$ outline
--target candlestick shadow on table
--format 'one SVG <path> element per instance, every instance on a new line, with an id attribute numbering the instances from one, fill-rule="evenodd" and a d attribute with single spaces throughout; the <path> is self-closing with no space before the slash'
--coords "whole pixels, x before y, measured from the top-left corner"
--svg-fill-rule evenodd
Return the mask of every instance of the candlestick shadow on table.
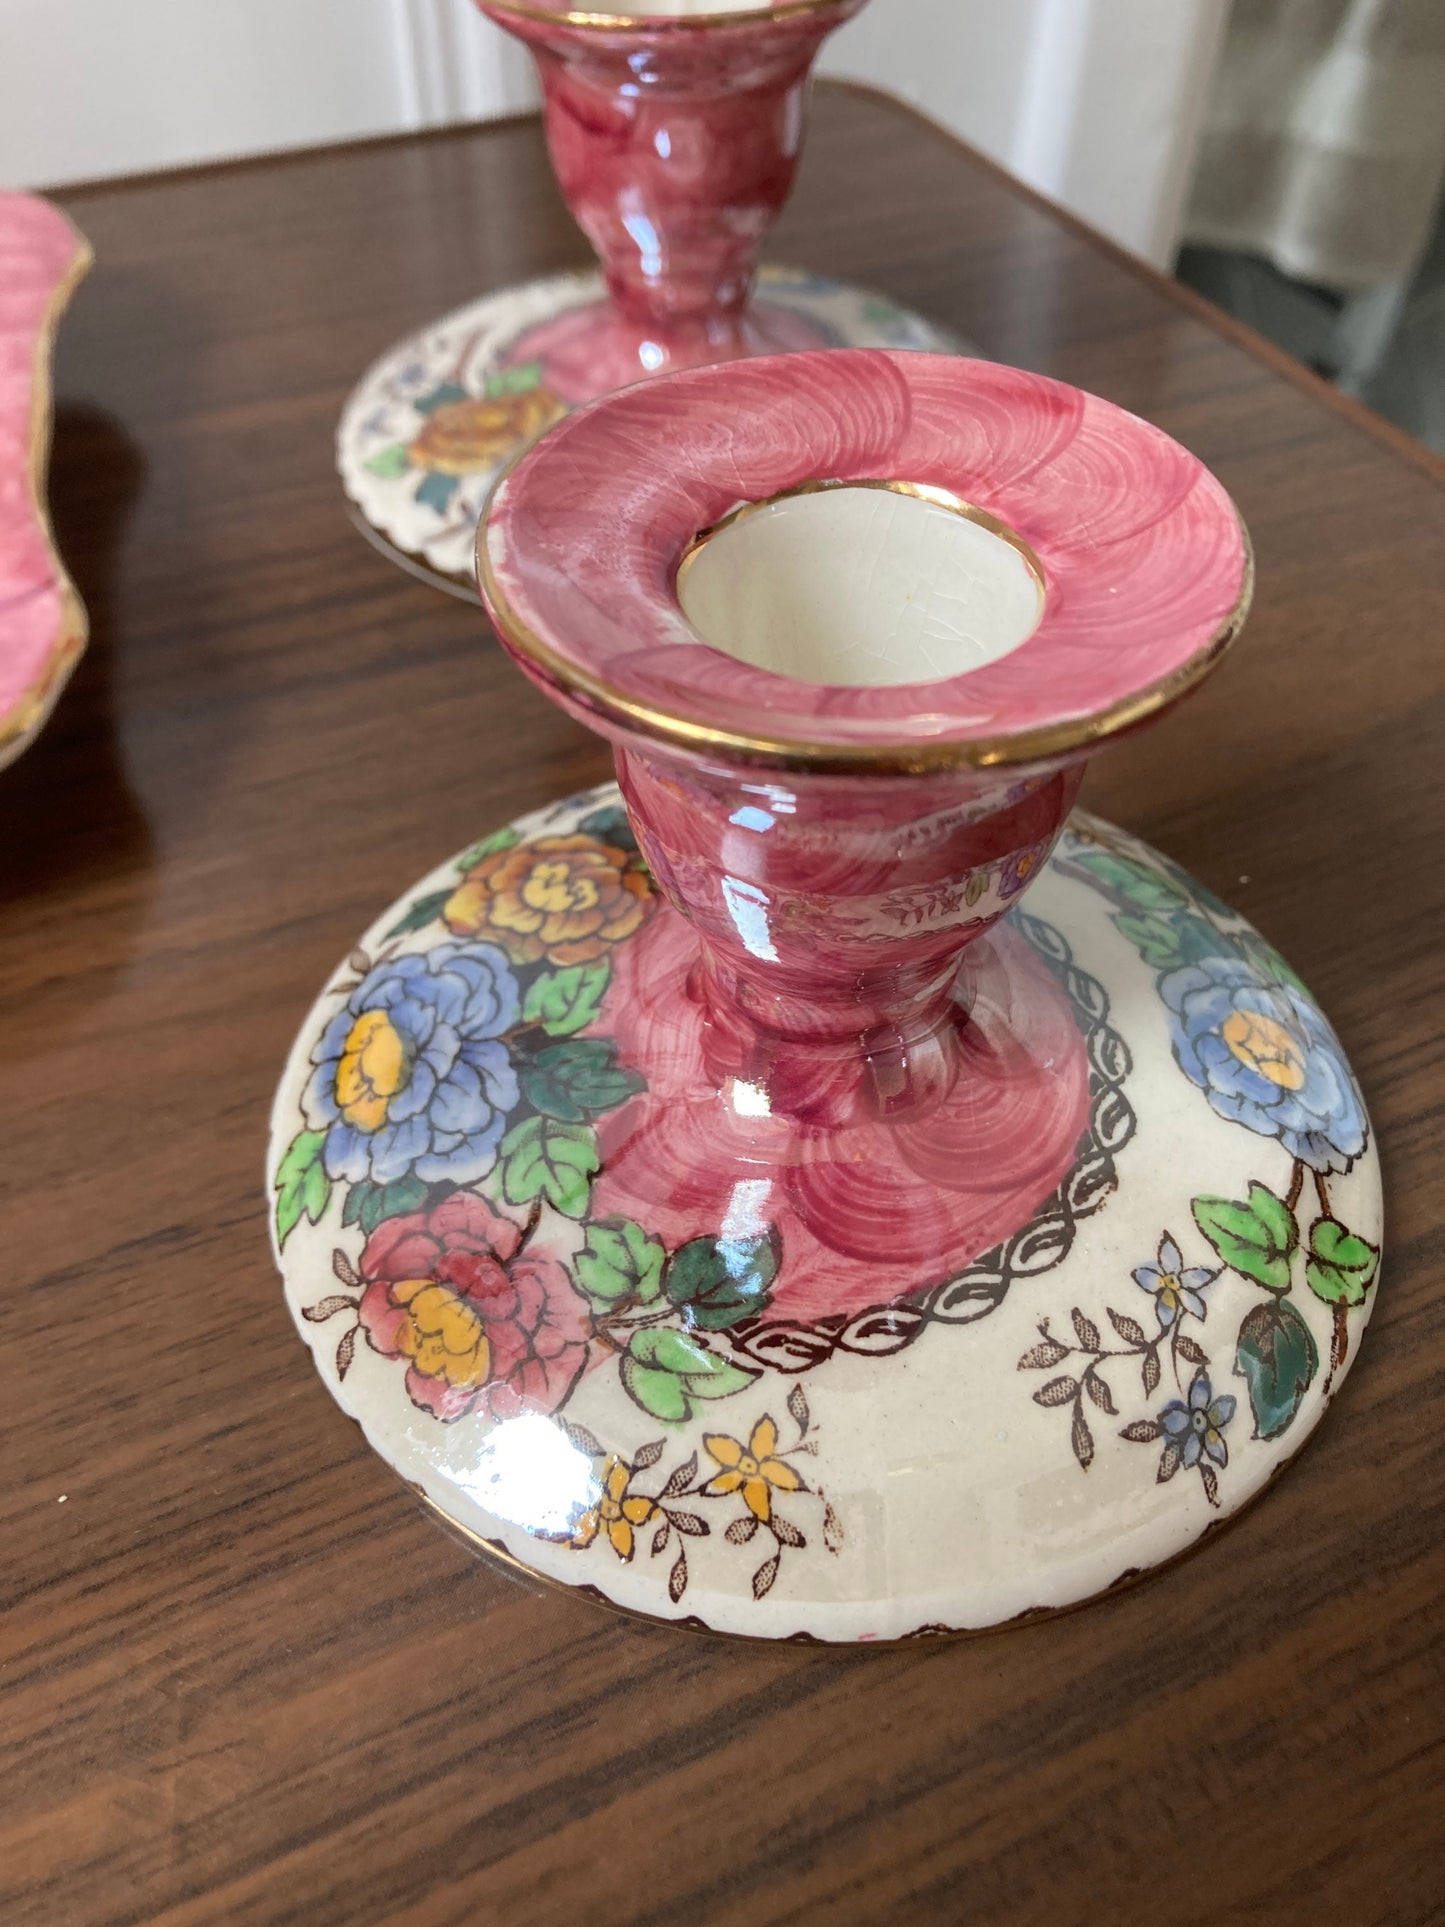
<path id="1" fill-rule="evenodd" d="M 564 419 L 499 484 L 478 541 L 482 597 L 502 642 L 533 682 L 614 745 L 619 782 L 489 834 L 386 913 L 307 1021 L 276 1101 L 272 1153 L 275 1231 L 289 1302 L 327 1384 L 394 1469 L 481 1546 L 626 1609 L 733 1634 L 852 1642 L 981 1629 L 1071 1606 L 1169 1561 L 1260 1493 L 1320 1421 L 1357 1350 L 1380 1263 L 1380 1172 L 1358 1087 L 1334 1032 L 1299 978 L 1244 918 L 1135 838 L 1072 809 L 1091 753 L 1174 706 L 1213 670 L 1242 627 L 1254 580 L 1248 540 L 1225 491 L 1192 455 L 1140 419 L 1052 380 L 961 358 L 838 350 L 712 365 L 632 388 Z"/>
<path id="2" fill-rule="evenodd" d="M 405 567 L 473 599 L 471 551 L 480 506 L 501 467 L 568 408 L 662 372 L 756 355 L 845 344 L 922 348 L 958 346 L 955 338 L 883 296 L 798 269 L 758 268 L 762 242 L 791 191 L 802 148 L 811 68 L 824 39 L 860 9 L 865 0 L 775 0 L 775 4 L 641 0 L 625 14 L 573 10 L 546 0 L 477 0 L 485 13 L 527 43 L 538 65 L 550 155 L 563 197 L 601 260 L 600 272 L 566 274 L 491 293 L 398 342 L 372 367 L 349 399 L 338 430 L 336 459 L 360 529 Z"/>

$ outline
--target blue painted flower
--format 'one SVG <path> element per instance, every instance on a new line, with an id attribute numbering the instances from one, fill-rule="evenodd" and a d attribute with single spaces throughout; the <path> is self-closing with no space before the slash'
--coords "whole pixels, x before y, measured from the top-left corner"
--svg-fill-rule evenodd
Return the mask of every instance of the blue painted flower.
<path id="1" fill-rule="evenodd" d="M 1335 1035 L 1309 998 L 1288 981 L 1271 981 L 1239 957 L 1209 957 L 1165 975 L 1158 988 L 1170 1015 L 1174 1057 L 1220 1116 L 1281 1141 L 1290 1154 L 1320 1172 L 1346 1171 L 1366 1147 L 1367 1127 L 1363 1106 Z"/>
<path id="2" fill-rule="evenodd" d="M 1133 1273 L 1135 1283 L 1154 1296 L 1160 1327 L 1167 1331 L 1184 1311 L 1203 1321 L 1206 1316 L 1206 1306 L 1202 1293 L 1221 1275 L 1218 1268 L 1184 1267 L 1181 1251 L 1167 1231 L 1159 1244 L 1156 1264 L 1140 1266 Z"/>
<path id="3" fill-rule="evenodd" d="M 311 1053 L 314 1070 L 303 1098 L 309 1115 L 327 1130 L 323 1156 L 330 1179 L 387 1185 L 410 1175 L 428 1183 L 446 1180 L 467 1185 L 489 1172 L 520 1089 L 502 1036 L 517 1020 L 521 1000 L 507 957 L 494 945 L 453 942 L 375 966 L 328 1025 Z"/>
<path id="4" fill-rule="evenodd" d="M 1166 1445 L 1166 1462 L 1170 1450 L 1177 1454 L 1177 1462 L 1188 1468 L 1196 1466 L 1205 1454 L 1221 1468 L 1228 1463 L 1228 1449 L 1223 1434 L 1236 1409 L 1236 1398 L 1225 1393 L 1214 1398 L 1208 1374 L 1202 1369 L 1195 1374 L 1186 1401 L 1172 1401 L 1160 1412 L 1159 1423 Z"/>

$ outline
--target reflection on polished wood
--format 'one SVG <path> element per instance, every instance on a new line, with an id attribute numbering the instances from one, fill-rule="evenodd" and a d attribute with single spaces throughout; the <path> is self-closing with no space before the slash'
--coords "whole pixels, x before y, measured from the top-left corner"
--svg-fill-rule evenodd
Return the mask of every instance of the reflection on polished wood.
<path id="1" fill-rule="evenodd" d="M 93 616 L 94 643 L 43 737 L 0 781 L 0 966 L 5 1073 L 0 1632 L 0 1921 L 15 1923 L 656 1922 L 1131 1922 L 1203 1905 L 1214 1920 L 1408 1922 L 1437 1918 L 1441 1892 L 1442 1633 L 1445 1058 L 1441 1045 L 1445 509 L 1427 457 L 1201 306 L 1056 216 L 900 108 L 861 91 L 822 88 L 798 191 L 770 253 L 888 290 L 997 355 L 1086 386 L 1155 420 L 1216 468 L 1256 538 L 1260 586 L 1245 642 L 1186 711 L 1103 758 L 1086 800 L 1159 844 L 1253 918 L 1320 994 L 1366 1084 L 1389 1186 L 1386 1277 L 1361 1357 L 1310 1452 L 1232 1531 L 1160 1578 L 1080 1612 L 982 1640 L 873 1653 L 744 1647 L 638 1625 L 515 1581 L 441 1532 L 325 1396 L 284 1312 L 267 1245 L 260 1170 L 271 1087 L 309 1000 L 377 908 L 484 829 L 606 775 L 605 751 L 516 674 L 472 610 L 403 575 L 356 536 L 330 465 L 333 424 L 354 375 L 403 331 L 493 286 L 582 262 L 532 120 L 111 187 L 66 197 L 98 259 L 60 337 L 53 492 L 59 543 Z"/>

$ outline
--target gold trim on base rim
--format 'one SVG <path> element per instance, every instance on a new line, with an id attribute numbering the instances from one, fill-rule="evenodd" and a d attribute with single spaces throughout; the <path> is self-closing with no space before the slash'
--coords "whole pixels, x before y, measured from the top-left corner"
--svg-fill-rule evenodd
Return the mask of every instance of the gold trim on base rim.
<path id="1" fill-rule="evenodd" d="M 673 1630 L 720 1641 L 757 1647 L 813 1646 L 836 1654 L 888 1651 L 932 1641 L 951 1643 L 984 1639 L 1069 1616 L 1134 1591 L 1191 1560 L 1261 1504 L 1317 1437 L 1320 1427 L 1334 1401 L 1332 1396 L 1301 1443 L 1272 1469 L 1261 1485 L 1232 1511 L 1207 1521 L 1196 1538 L 1152 1566 L 1128 1568 L 1098 1591 L 1060 1605 L 1027 1607 L 1008 1619 L 973 1627 L 953 1627 L 931 1622 L 899 1635 L 831 1639 L 800 1628 L 788 1634 L 774 1635 L 718 1629 L 696 1614 L 673 1617 L 620 1603 L 591 1582 L 571 1583 L 527 1564 L 500 1541 L 486 1537 L 456 1519 L 418 1483 L 407 1478 L 383 1458 L 381 1462 L 455 1540 L 505 1570 L 516 1582 L 597 1605 L 613 1616 L 654 1629 Z M 353 1420 L 366 1438 L 361 1421 Z"/>

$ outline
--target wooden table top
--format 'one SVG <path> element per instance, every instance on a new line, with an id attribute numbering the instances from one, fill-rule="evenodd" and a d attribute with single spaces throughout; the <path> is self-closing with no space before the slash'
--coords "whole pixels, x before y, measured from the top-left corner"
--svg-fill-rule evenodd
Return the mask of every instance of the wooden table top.
<path id="1" fill-rule="evenodd" d="M 875 94 L 827 86 L 773 257 L 874 284 L 961 331 L 985 352 L 1088 386 L 1161 424 L 1217 469 L 1254 532 L 1260 588 L 1246 641 L 1187 711 L 1102 758 L 1086 800 L 1164 847 L 1258 922 L 1322 997 L 1358 1067 L 1380 1136 L 1388 1187 L 1385 1279 L 1360 1360 L 1309 1453 L 1235 1528 L 1159 1579 L 1079 1613 L 985 1639 L 870 1652 L 739 1646 L 619 1620 L 584 1600 L 531 1589 L 456 1545 L 383 1467 L 323 1391 L 286 1315 L 268 1250 L 260 1174 L 271 1089 L 310 998 L 371 917 L 432 865 L 494 824 L 606 776 L 607 753 L 509 668 L 478 613 L 391 568 L 348 524 L 330 446 L 348 384 L 399 333 L 489 288 L 587 258 L 558 201 L 532 119 L 66 195 L 98 258 L 60 341 L 53 493 L 59 539 L 95 620 L 92 649 L 40 743 L 0 780 L 0 979 L 6 1099 L 0 1511 L 0 1919 L 6 1922 L 268 1922 L 1131 1922 L 1205 1909 L 1212 1920 L 1419 1922 L 1445 1911 L 1442 1609 L 1445 1068 L 1439 988 L 1445 900 L 1445 503 L 1427 457 L 1202 306 L 1035 202 L 940 133 Z"/>

